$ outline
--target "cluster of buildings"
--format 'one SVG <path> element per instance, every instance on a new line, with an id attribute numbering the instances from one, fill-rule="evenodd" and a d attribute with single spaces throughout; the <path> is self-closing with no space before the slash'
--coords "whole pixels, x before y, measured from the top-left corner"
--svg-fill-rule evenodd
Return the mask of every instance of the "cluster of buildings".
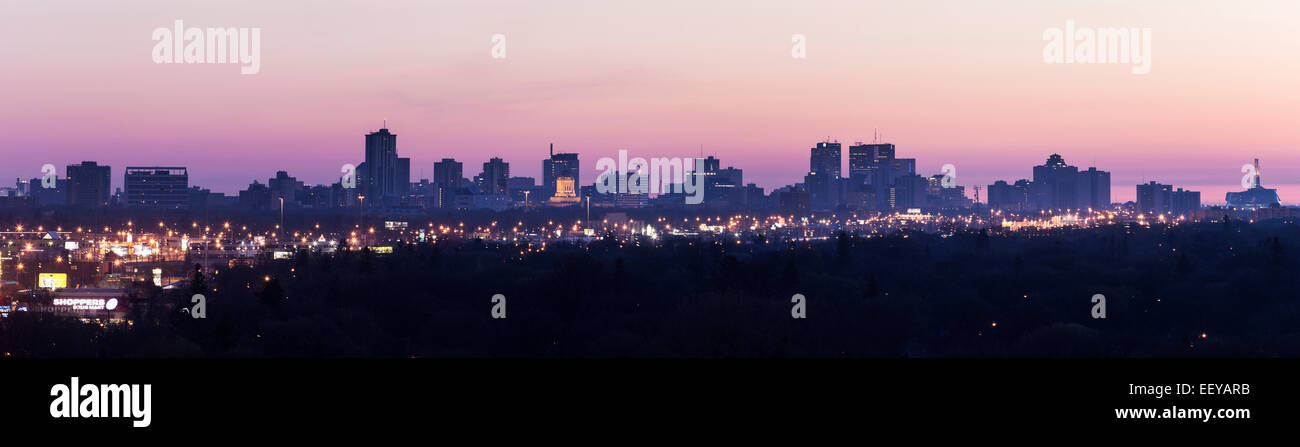
<path id="1" fill-rule="evenodd" d="M 779 189 L 775 193 L 781 211 L 795 212 L 807 210 L 818 211 L 826 210 L 897 211 L 915 209 L 954 210 L 972 207 L 972 201 L 965 197 L 964 187 L 958 186 L 951 180 L 945 182 L 945 174 L 937 174 L 926 177 L 917 174 L 915 158 L 898 158 L 895 145 L 886 143 L 856 143 L 848 148 L 848 176 L 841 175 L 842 145 L 836 141 L 818 142 L 810 151 L 810 168 L 802 183 Z"/>
<path id="2" fill-rule="evenodd" d="M 1111 205 L 1111 190 L 1110 173 L 1091 167 L 1086 170 L 1067 164 L 1060 154 L 1051 154 L 1043 165 L 1033 167 L 1033 178 L 1016 180 L 1013 184 L 1000 180 L 988 186 L 988 205 L 990 209 L 1021 212 L 1038 211 L 1061 211 L 1093 209 L 1098 210 L 1109 209 Z"/>
<path id="3" fill-rule="evenodd" d="M 404 212 L 435 209 L 489 209 L 498 211 L 516 207 L 567 206 L 577 205 L 612 208 L 683 207 L 692 203 L 681 190 L 655 194 L 602 191 L 593 178 L 584 185 L 577 153 L 555 153 L 553 144 L 547 158 L 542 160 L 542 179 L 511 175 L 510 163 L 495 157 L 484 163 L 479 174 L 467 178 L 464 163 L 448 157 L 433 163 L 433 179 L 411 180 L 411 159 L 398 156 L 397 135 L 386 128 L 365 135 L 364 160 L 355 167 L 355 179 L 342 178 L 330 185 L 308 185 L 282 170 L 264 182 L 255 181 L 234 196 L 190 185 L 187 167 L 126 167 L 121 190 L 112 191 L 112 168 L 89 161 L 66 167 L 66 178 L 18 180 L 13 188 L 0 188 L 0 207 L 29 206 L 63 206 L 85 208 L 114 206 L 158 210 L 192 210 L 215 209 L 257 212 L 294 208 L 326 209 L 359 207 L 374 212 Z M 743 169 L 722 166 L 721 160 L 711 156 L 701 159 L 702 170 L 689 173 L 700 177 L 704 200 L 697 205 L 712 209 L 747 209 L 798 212 L 845 209 L 883 211 L 922 208 L 966 208 L 972 206 L 962 187 L 944 182 L 942 174 L 925 178 L 916 174 L 916 159 L 895 157 L 894 144 L 857 144 L 849 147 L 849 174 L 841 175 L 841 147 L 839 142 L 821 142 L 811 149 L 809 170 L 803 182 L 777 189 L 769 194 L 753 183 L 744 184 Z"/>
<path id="4" fill-rule="evenodd" d="M 1101 210 L 1113 208 L 1110 197 L 1111 186 L 1110 173 L 1091 167 L 1085 170 L 1067 164 L 1059 154 L 1052 154 L 1043 165 L 1033 167 L 1033 180 L 1021 179 L 1014 182 L 998 181 L 988 187 L 988 205 L 989 209 L 1015 212 Z M 1223 215 L 1225 210 L 1232 210 L 1240 216 L 1265 218 L 1280 217 L 1291 217 L 1291 213 L 1281 206 L 1276 190 L 1261 187 L 1259 162 L 1256 158 L 1249 188 L 1244 191 L 1226 193 L 1227 208 L 1203 209 L 1200 192 L 1151 181 L 1136 186 L 1136 199 L 1131 209 L 1134 213 L 1150 216 L 1186 216 L 1194 219 L 1217 218 Z"/>
<path id="5" fill-rule="evenodd" d="M 641 193 L 598 189 L 599 177 L 584 185 L 578 153 L 556 153 L 553 146 L 542 164 L 542 179 L 511 175 L 510 164 L 501 158 L 490 158 L 476 175 L 467 178 L 464 163 L 448 157 L 433 163 L 433 179 L 412 180 L 412 159 L 398 156 L 397 135 L 383 128 L 365 135 L 364 159 L 355 169 L 354 176 L 328 185 L 308 185 L 282 170 L 264 183 L 257 180 L 233 197 L 191 185 L 186 167 L 126 167 L 121 190 L 111 191 L 112 168 L 89 161 L 66 167 L 66 178 L 17 180 L 14 187 L 0 188 L 0 208 L 32 205 L 86 208 L 111 206 L 164 210 L 192 210 L 215 209 L 262 212 L 296 208 L 324 209 L 359 208 L 378 213 L 405 213 L 436 209 L 488 209 L 497 211 L 519 207 L 575 206 L 615 208 L 670 208 L 692 206 L 723 210 L 737 209 L 791 213 L 840 210 L 897 213 L 905 210 L 960 211 L 979 206 L 979 186 L 972 201 L 949 173 L 918 175 L 916 158 L 900 158 L 893 143 L 856 143 L 848 147 L 848 173 L 844 176 L 842 145 L 834 141 L 817 142 L 809 151 L 809 168 L 802 182 L 778 188 L 769 193 L 752 183 L 745 184 L 742 169 L 722 166 L 721 161 L 711 155 L 687 175 L 702 177 L 703 202 L 690 201 L 682 190 Z M 1032 179 L 996 182 L 987 186 L 987 205 L 990 210 L 1017 212 L 1069 212 L 1112 209 L 1110 173 L 1093 167 L 1083 169 L 1068 164 L 1060 154 L 1052 154 L 1042 165 L 1032 167 Z M 1136 213 L 1186 215 L 1201 209 L 1200 193 L 1153 182 L 1137 185 Z M 1257 159 L 1253 188 L 1226 195 L 1230 209 L 1255 210 L 1280 207 L 1276 190 L 1260 187 Z"/>

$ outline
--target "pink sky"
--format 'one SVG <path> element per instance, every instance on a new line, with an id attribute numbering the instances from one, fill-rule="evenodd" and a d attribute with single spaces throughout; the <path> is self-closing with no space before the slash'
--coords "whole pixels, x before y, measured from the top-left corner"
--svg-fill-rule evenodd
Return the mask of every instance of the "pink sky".
<path id="1" fill-rule="evenodd" d="M 1266 186 L 1283 186 L 1283 201 L 1300 203 L 1300 189 L 1287 196 L 1300 177 L 1300 2 L 1292 1 L 864 1 L 222 1 L 218 2 L 7 0 L 0 13 L 0 179 L 37 177 L 46 162 L 59 167 L 89 159 L 113 166 L 115 188 L 126 165 L 182 165 L 190 167 L 191 183 L 230 193 L 283 169 L 309 183 L 334 182 L 342 164 L 360 162 L 364 135 L 387 119 L 402 156 L 413 157 L 412 177 L 431 177 L 433 161 L 450 156 L 464 162 L 471 177 L 491 155 L 506 158 L 514 175 L 538 177 L 548 144 L 582 155 L 584 183 L 594 178 L 595 160 L 623 149 L 640 156 L 694 156 L 703 151 L 745 171 L 745 180 L 770 188 L 800 181 L 813 143 L 829 137 L 845 143 L 869 139 L 876 128 L 927 176 L 949 162 L 958 167 L 958 183 L 968 186 L 1026 177 L 1054 151 L 1080 167 L 1095 165 L 1113 173 L 1114 200 L 1132 200 L 1133 185 L 1144 179 L 1202 188 L 1205 203 L 1221 202 L 1228 189 L 1239 189 L 1240 165 L 1262 157 Z M 261 73 L 241 76 L 236 65 L 153 64 L 151 32 L 177 19 L 195 27 L 261 27 Z M 1045 65 L 1043 30 L 1064 26 L 1068 18 L 1082 27 L 1144 27 L 1153 30 L 1151 73 L 1133 76 L 1128 65 Z M 807 59 L 791 59 L 791 34 L 807 35 Z M 507 59 L 491 59 L 492 34 L 507 36 Z"/>

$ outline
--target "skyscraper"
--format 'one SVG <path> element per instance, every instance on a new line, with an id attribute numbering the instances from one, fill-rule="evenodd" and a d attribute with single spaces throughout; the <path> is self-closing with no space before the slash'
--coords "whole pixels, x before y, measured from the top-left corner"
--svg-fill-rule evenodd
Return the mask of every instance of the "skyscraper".
<path id="1" fill-rule="evenodd" d="M 67 188 L 67 204 L 76 207 L 100 207 L 109 205 L 111 193 L 111 168 L 107 166 L 100 166 L 95 162 L 85 161 L 78 165 L 70 165 L 66 166 Z"/>
<path id="2" fill-rule="evenodd" d="M 841 153 L 841 145 L 837 142 L 819 142 L 811 149 L 810 162 L 810 172 L 815 172 L 822 175 L 837 179 L 841 176 L 841 166 L 842 162 Z"/>
<path id="3" fill-rule="evenodd" d="M 544 191 L 547 196 L 555 196 L 558 190 L 557 179 L 566 177 L 572 180 L 573 185 L 580 184 L 580 174 L 578 154 L 574 153 L 564 153 L 556 154 L 554 152 L 552 143 L 549 158 L 544 160 L 542 165 Z"/>
<path id="4" fill-rule="evenodd" d="M 391 133 L 387 128 L 382 128 L 378 131 L 365 135 L 365 160 L 358 170 L 362 193 L 376 199 L 394 197 L 404 194 L 409 188 L 409 159 L 399 159 L 397 155 L 396 142 L 396 135 Z"/>
<path id="5" fill-rule="evenodd" d="M 810 204 L 814 210 L 833 209 L 840 204 L 840 183 L 842 158 L 841 157 L 841 145 L 837 142 L 818 142 L 810 151 L 810 166 L 809 173 L 805 178 L 805 186 L 808 190 L 810 198 Z"/>
<path id="6" fill-rule="evenodd" d="M 894 159 L 895 153 L 895 148 L 893 144 L 864 144 L 860 143 L 849 148 L 849 177 L 859 182 L 870 181 L 880 165 Z"/>

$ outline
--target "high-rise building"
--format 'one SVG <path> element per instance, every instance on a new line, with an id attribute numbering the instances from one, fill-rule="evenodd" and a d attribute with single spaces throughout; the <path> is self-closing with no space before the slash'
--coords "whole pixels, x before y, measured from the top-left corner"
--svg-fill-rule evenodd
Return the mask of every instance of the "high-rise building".
<path id="1" fill-rule="evenodd" d="M 441 187 L 448 187 L 453 188 L 460 187 L 463 176 L 463 164 L 451 158 L 443 158 L 442 161 L 434 163 L 434 184 Z"/>
<path id="2" fill-rule="evenodd" d="M 483 172 L 480 176 L 481 181 L 480 190 L 480 194 L 491 195 L 504 195 L 508 194 L 509 170 L 509 164 L 505 162 L 500 158 L 493 157 L 483 164 Z"/>
<path id="3" fill-rule="evenodd" d="M 463 175 L 463 164 L 451 158 L 443 158 L 442 161 L 434 163 L 434 179 L 433 183 L 438 195 L 435 200 L 439 208 L 451 208 L 454 204 L 454 197 L 458 189 L 462 187 Z"/>
<path id="4" fill-rule="evenodd" d="M 404 194 L 409 188 L 410 173 L 409 164 L 409 159 L 401 159 L 397 156 L 396 141 L 397 135 L 392 133 L 386 128 L 382 128 L 378 131 L 365 135 L 365 160 L 358 169 L 361 192 L 375 199 L 395 197 Z"/>
<path id="5" fill-rule="evenodd" d="M 397 160 L 397 173 L 394 184 L 397 195 L 405 195 L 411 191 L 411 174 L 410 158 L 399 158 Z"/>
<path id="6" fill-rule="evenodd" d="M 918 175 L 913 174 L 899 177 L 889 189 L 888 199 L 890 208 L 896 210 L 904 210 L 912 208 L 925 208 L 928 204 L 928 187 L 929 183 L 927 179 Z"/>
<path id="7" fill-rule="evenodd" d="M 571 179 L 573 185 L 580 184 L 580 174 L 578 154 L 574 153 L 565 153 L 555 154 L 552 143 L 549 158 L 544 160 L 542 165 L 544 193 L 548 196 L 552 196 L 556 195 L 558 188 L 557 183 L 557 179 L 564 177 Z"/>
<path id="8" fill-rule="evenodd" d="M 1079 208 L 1078 194 L 1077 190 L 1079 177 L 1078 167 L 1067 165 L 1062 156 L 1058 154 L 1051 154 L 1044 165 L 1033 167 L 1033 180 L 1036 190 L 1034 197 L 1036 206 L 1040 209 L 1075 209 Z"/>
<path id="9" fill-rule="evenodd" d="M 1187 190 L 1178 187 L 1171 195 L 1171 199 L 1170 210 L 1173 215 L 1185 215 L 1189 213 L 1200 209 L 1200 192 Z"/>
<path id="10" fill-rule="evenodd" d="M 1111 194 L 1110 173 L 1091 167 L 1087 170 L 1080 171 L 1077 184 L 1078 199 L 1076 204 L 1080 208 L 1090 208 L 1094 210 L 1100 210 L 1109 209 L 1111 204 Z"/>
<path id="11" fill-rule="evenodd" d="M 1173 187 L 1169 185 L 1160 184 L 1154 181 L 1144 184 L 1140 184 L 1136 186 L 1136 208 L 1138 212 L 1148 215 L 1159 214 L 1166 214 L 1171 212 Z"/>
<path id="12" fill-rule="evenodd" d="M 291 205 L 298 203 L 301 199 L 300 194 L 304 194 L 305 188 L 304 182 L 299 181 L 294 177 L 288 175 L 286 171 L 277 171 L 276 176 L 268 180 L 267 186 L 270 194 L 270 201 L 274 201 L 278 206 L 278 200 L 283 198 L 286 204 Z"/>
<path id="13" fill-rule="evenodd" d="M 842 162 L 841 153 L 841 145 L 837 142 L 819 142 L 811 149 L 810 160 L 810 171 L 833 178 L 837 178 L 841 177 L 841 166 Z"/>
<path id="14" fill-rule="evenodd" d="M 805 186 L 808 190 L 811 208 L 815 210 L 834 209 L 841 203 L 841 194 L 839 194 L 842 162 L 841 153 L 841 145 L 837 142 L 818 142 L 810 151 L 810 166 L 809 173 L 805 178 Z"/>
<path id="15" fill-rule="evenodd" d="M 107 166 L 100 166 L 95 162 L 85 161 L 78 165 L 70 165 L 66 166 L 67 190 L 67 204 L 76 207 L 102 207 L 109 205 L 111 194 L 111 168 Z"/>
<path id="16" fill-rule="evenodd" d="M 849 177 L 860 182 L 869 182 L 882 164 L 886 165 L 894 159 L 896 149 L 893 144 L 864 144 L 860 143 L 849 148 Z"/>
<path id="17" fill-rule="evenodd" d="M 705 204 L 712 207 L 725 208 L 740 206 L 744 206 L 743 177 L 743 170 L 732 167 L 716 170 L 714 175 L 710 176 L 705 186 Z"/>
<path id="18" fill-rule="evenodd" d="M 187 167 L 127 167 L 124 176 L 124 204 L 129 207 L 135 207 L 165 209 L 187 209 L 189 196 L 188 176 Z"/>

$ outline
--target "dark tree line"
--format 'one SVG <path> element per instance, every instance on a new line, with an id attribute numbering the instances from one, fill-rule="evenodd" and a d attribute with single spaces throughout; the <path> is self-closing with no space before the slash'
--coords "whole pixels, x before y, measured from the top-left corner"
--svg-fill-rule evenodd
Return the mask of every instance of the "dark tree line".
<path id="1" fill-rule="evenodd" d="M 56 357 L 208 356 L 213 357 L 644 357 L 1037 357 L 1300 356 L 1300 299 L 1296 292 L 1300 232 L 1292 223 L 1226 223 L 1146 228 L 1134 225 L 1033 233 L 970 232 L 942 235 L 909 232 L 875 237 L 847 234 L 814 244 L 756 238 L 746 243 L 679 238 L 631 242 L 608 239 L 585 245 L 551 243 L 540 253 L 515 244 L 476 240 L 398 246 L 392 255 L 353 250 L 332 256 L 302 253 L 295 258 L 221 270 L 174 294 L 161 293 L 146 305 L 134 306 L 133 325 L 99 327 L 68 320 L 16 313 L 0 322 L 0 350 L 15 356 Z M 200 291 L 207 297 L 207 319 L 194 319 L 180 311 Z M 791 318 L 792 294 L 807 296 L 807 319 Z M 492 319 L 492 295 L 507 297 L 507 319 Z M 1092 296 L 1106 296 L 1106 319 L 1092 318 Z"/>

